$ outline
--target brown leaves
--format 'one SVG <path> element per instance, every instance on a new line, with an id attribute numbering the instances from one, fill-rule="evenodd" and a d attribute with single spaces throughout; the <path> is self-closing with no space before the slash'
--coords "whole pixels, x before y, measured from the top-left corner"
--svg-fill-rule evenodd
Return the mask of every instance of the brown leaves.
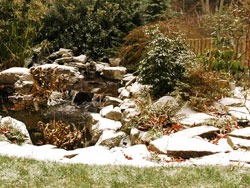
<path id="1" fill-rule="evenodd" d="M 83 147 L 85 146 L 85 140 L 84 136 L 86 131 L 84 127 L 81 131 L 80 129 L 70 125 L 67 125 L 61 121 L 57 121 L 57 122 L 54 120 L 46 124 L 42 122 L 38 122 L 38 125 L 42 132 L 44 137 L 44 140 L 39 142 L 45 144 L 51 144 L 64 149 L 70 150 Z"/>
<path id="2" fill-rule="evenodd" d="M 177 124 L 172 124 L 172 126 L 167 128 L 166 132 L 164 132 L 168 135 L 169 135 L 178 131 L 183 128 L 183 125 Z"/>

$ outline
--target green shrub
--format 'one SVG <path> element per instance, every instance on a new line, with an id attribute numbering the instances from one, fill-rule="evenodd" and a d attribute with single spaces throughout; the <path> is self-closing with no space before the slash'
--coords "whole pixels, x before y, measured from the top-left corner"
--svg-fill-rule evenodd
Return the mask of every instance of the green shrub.
<path id="1" fill-rule="evenodd" d="M 144 14 L 142 15 L 144 22 L 151 22 L 159 20 L 165 18 L 167 15 L 167 11 L 170 11 L 170 1 L 168 0 L 144 0 L 144 4 L 142 10 L 144 10 Z"/>
<path id="2" fill-rule="evenodd" d="M 0 3 L 0 62 L 4 68 L 12 67 L 17 66 L 25 66 L 25 60 L 30 56 L 32 51 L 31 49 L 34 41 L 41 25 L 40 19 L 41 19 L 45 11 L 45 7 L 43 3 L 39 0 L 34 0 L 30 2 L 26 2 L 25 0 L 15 0 L 11 1 L 7 0 L 2 0 Z"/>
<path id="3" fill-rule="evenodd" d="M 84 53 L 90 56 L 94 59 L 102 58 L 103 59 L 114 55 L 117 47 L 119 47 L 124 36 L 133 28 L 141 24 L 137 11 L 138 1 L 122 0 L 93 0 L 95 1 L 87 0 L 66 0 L 62 1 L 56 1 L 51 7 L 43 21 L 45 23 L 41 33 L 40 41 L 45 40 L 45 39 L 52 43 L 52 50 L 56 50 L 62 47 L 68 48 L 77 47 L 79 52 Z"/>
<path id="4" fill-rule="evenodd" d="M 152 35 L 153 39 L 147 46 L 147 52 L 144 58 L 140 61 L 139 65 L 138 72 L 139 81 L 144 84 L 152 85 L 152 92 L 154 96 L 162 95 L 173 90 L 177 81 L 181 80 L 183 78 L 185 70 L 185 63 L 188 58 L 188 54 L 184 44 L 180 41 L 176 39 L 171 39 L 166 36 L 160 32 L 157 28 L 154 28 L 146 31 L 146 35 Z"/>

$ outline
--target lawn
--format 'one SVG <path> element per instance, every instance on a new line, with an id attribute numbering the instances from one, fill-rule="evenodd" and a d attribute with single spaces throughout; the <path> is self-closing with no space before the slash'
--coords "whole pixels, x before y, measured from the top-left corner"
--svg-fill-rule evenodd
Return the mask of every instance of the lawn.
<path id="1" fill-rule="evenodd" d="M 17 188 L 22 187 L 30 187 L 34 188 L 39 187 L 67 187 L 82 187 L 86 188 L 91 187 L 95 188 L 99 187 L 103 188 L 108 187 L 170 187 L 182 188 L 189 187 L 221 187 L 230 188 L 249 187 L 250 181 L 250 168 L 237 167 L 231 166 L 225 167 L 219 166 L 173 167 L 163 167 L 141 168 L 126 166 L 117 166 L 107 165 L 103 166 L 76 164 L 67 164 L 19 158 L 14 157 L 0 156 L 0 187 L 8 188 L 13 187 Z"/>

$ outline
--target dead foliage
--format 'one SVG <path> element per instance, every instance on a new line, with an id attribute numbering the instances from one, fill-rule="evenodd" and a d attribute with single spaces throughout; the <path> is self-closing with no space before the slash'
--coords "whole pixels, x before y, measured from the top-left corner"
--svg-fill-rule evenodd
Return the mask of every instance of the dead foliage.
<path id="1" fill-rule="evenodd" d="M 58 148 L 62 148 L 67 150 L 71 150 L 79 148 L 85 147 L 85 139 L 86 129 L 85 127 L 81 129 L 80 130 L 80 126 L 76 127 L 71 125 L 66 124 L 61 121 L 56 121 L 54 120 L 49 123 L 38 122 L 38 126 L 42 132 L 43 134 L 43 141 L 40 141 L 40 144 L 51 144 L 57 146 Z"/>

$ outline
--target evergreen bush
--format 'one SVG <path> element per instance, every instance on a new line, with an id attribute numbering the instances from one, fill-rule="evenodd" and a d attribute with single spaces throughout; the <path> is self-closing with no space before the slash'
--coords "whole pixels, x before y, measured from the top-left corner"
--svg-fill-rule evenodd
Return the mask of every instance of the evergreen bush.
<path id="1" fill-rule="evenodd" d="M 159 31 L 157 28 L 155 28 L 146 31 L 146 35 L 153 35 L 153 40 L 148 44 L 147 49 L 148 50 L 144 58 L 140 61 L 138 70 L 139 74 L 139 81 L 143 84 L 147 84 L 152 85 L 152 94 L 155 96 L 159 96 L 164 94 L 173 90 L 177 81 L 182 79 L 184 75 L 185 69 L 185 63 L 188 58 L 188 52 L 185 47 L 184 43 L 176 39 L 170 39 Z"/>
<path id="2" fill-rule="evenodd" d="M 49 11 L 47 15 L 43 20 L 44 24 L 40 38 L 41 41 L 46 39 L 53 44 L 52 50 L 56 50 L 62 47 L 68 48 L 77 47 L 79 52 L 84 53 L 90 56 L 94 59 L 104 59 L 114 55 L 115 53 L 115 49 L 120 46 L 124 36 L 133 28 L 141 24 L 138 13 L 138 1 L 122 0 L 96 0 L 92 1 L 88 0 L 66 0 L 64 1 L 56 1 Z"/>

